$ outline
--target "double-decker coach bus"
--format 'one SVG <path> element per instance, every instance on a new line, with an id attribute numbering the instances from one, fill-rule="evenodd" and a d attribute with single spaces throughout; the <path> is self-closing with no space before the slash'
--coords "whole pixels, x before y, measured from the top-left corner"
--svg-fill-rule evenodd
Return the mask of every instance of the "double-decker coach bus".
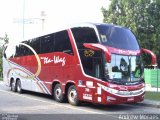
<path id="1" fill-rule="evenodd" d="M 3 60 L 3 73 L 5 82 L 11 89 L 13 91 L 21 93 L 25 90 L 27 90 L 52 95 L 57 102 L 62 102 L 67 99 L 71 105 L 78 105 L 82 101 L 101 104 L 114 104 L 129 103 L 143 101 L 145 92 L 144 87 L 145 87 L 143 75 L 142 53 L 150 54 L 152 57 L 152 63 L 156 65 L 156 56 L 149 50 L 140 48 L 138 43 L 133 33 L 128 28 L 109 24 L 101 24 L 85 23 L 87 24 L 82 24 L 49 34 L 27 40 L 15 45 L 9 45 L 5 48 Z"/>

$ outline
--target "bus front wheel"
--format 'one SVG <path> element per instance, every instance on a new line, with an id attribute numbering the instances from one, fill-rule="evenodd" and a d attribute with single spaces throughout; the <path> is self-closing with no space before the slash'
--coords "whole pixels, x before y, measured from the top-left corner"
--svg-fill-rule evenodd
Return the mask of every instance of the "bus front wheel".
<path id="1" fill-rule="evenodd" d="M 62 102 L 64 101 L 64 95 L 60 84 L 56 84 L 56 86 L 54 88 L 54 97 L 56 101 L 61 103 Z"/>
<path id="2" fill-rule="evenodd" d="M 68 90 L 68 94 L 67 97 L 68 95 L 68 100 L 70 104 L 76 106 L 80 104 L 80 101 L 78 99 L 78 93 L 75 86 L 73 85 L 71 85 Z"/>

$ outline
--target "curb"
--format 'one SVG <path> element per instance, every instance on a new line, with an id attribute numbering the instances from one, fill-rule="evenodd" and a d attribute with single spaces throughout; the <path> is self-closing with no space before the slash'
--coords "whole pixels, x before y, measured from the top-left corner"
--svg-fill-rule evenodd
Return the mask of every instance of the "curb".
<path id="1" fill-rule="evenodd" d="M 136 103 L 135 105 L 139 106 L 150 107 L 156 108 L 160 108 L 160 105 L 153 104 L 141 103 Z"/>
<path id="2" fill-rule="evenodd" d="M 160 101 L 156 101 L 150 100 L 146 99 L 148 100 L 144 100 L 143 102 L 135 103 L 134 105 L 147 107 L 160 108 Z"/>

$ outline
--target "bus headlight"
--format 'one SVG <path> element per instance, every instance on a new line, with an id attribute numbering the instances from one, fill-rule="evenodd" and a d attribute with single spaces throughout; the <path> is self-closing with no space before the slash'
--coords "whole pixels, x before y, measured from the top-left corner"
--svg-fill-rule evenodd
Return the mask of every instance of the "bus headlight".
<path id="1" fill-rule="evenodd" d="M 118 90 L 104 86 L 104 85 L 98 83 L 98 87 L 99 86 L 104 90 L 107 92 L 114 94 L 117 94 L 118 92 Z"/>

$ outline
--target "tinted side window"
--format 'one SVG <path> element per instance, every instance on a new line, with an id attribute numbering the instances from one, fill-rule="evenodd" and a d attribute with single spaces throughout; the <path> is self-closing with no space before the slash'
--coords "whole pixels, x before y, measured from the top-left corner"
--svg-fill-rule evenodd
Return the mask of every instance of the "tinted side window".
<path id="1" fill-rule="evenodd" d="M 42 37 L 41 38 L 41 53 L 50 53 L 54 51 L 54 34 L 48 34 L 50 35 L 46 35 Z"/>
<path id="2" fill-rule="evenodd" d="M 35 49 L 32 45 L 32 40 L 27 40 L 29 41 L 22 42 L 28 45 L 34 49 L 35 51 Z M 34 54 L 30 49 L 26 47 L 28 51 L 27 50 L 27 55 L 33 55 Z M 37 51 L 36 50 L 36 52 L 37 52 Z"/>
<path id="3" fill-rule="evenodd" d="M 85 27 L 79 27 L 75 28 L 72 28 L 72 31 L 77 45 L 78 49 L 80 49 L 84 48 L 83 43 L 98 43 L 98 39 L 96 35 L 95 30 L 93 28 Z"/>
<path id="4" fill-rule="evenodd" d="M 41 45 L 40 41 L 41 43 L 40 38 L 35 38 L 30 41 L 28 41 L 28 45 L 29 45 L 35 50 L 37 54 L 39 54 L 41 49 Z M 30 53 L 28 54 L 32 54 L 34 53 Z"/>
<path id="5" fill-rule="evenodd" d="M 67 31 L 65 30 L 66 31 L 62 31 L 55 33 L 55 50 L 53 51 L 58 52 L 64 52 L 69 54 L 73 54 L 73 52 L 69 37 Z"/>
<path id="6" fill-rule="evenodd" d="M 21 55 L 21 51 L 20 46 L 17 45 L 16 48 L 16 52 L 15 57 L 19 57 Z"/>
<path id="7" fill-rule="evenodd" d="M 33 54 L 31 50 L 27 47 L 23 45 L 18 45 L 14 48 L 16 48 L 16 52 L 15 57 L 25 56 L 29 55 L 32 55 Z M 25 41 L 22 43 L 24 43 L 28 45 L 29 45 L 29 41 Z"/>
<path id="8" fill-rule="evenodd" d="M 136 38 L 132 32 L 132 30 L 131 32 L 128 28 L 122 27 L 111 26 L 103 25 L 99 25 L 97 26 L 100 37 L 102 44 L 108 46 L 121 49 L 130 50 L 139 50 L 139 45 L 136 39 Z"/>
<path id="9" fill-rule="evenodd" d="M 27 56 L 28 54 L 28 48 L 26 46 L 20 45 L 19 47 L 20 51 L 19 52 L 19 56 Z"/>

